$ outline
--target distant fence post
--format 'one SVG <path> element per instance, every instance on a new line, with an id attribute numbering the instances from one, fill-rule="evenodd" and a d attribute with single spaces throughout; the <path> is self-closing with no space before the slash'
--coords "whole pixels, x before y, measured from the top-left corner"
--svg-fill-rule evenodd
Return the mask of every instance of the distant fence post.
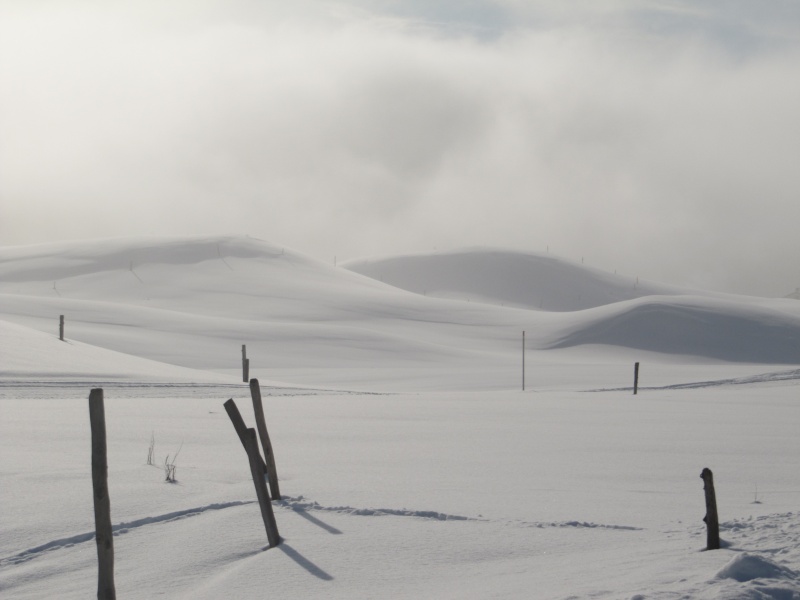
<path id="1" fill-rule="evenodd" d="M 247 428 L 241 415 L 233 399 L 230 399 L 224 403 L 224 407 L 244 448 L 247 452 L 246 437 Z M 268 472 L 266 466 L 259 452 L 257 454 L 259 465 L 264 475 Z"/>
<path id="2" fill-rule="evenodd" d="M 92 454 L 91 458 L 97 553 L 98 557 L 98 583 L 97 596 L 98 600 L 115 600 L 113 535 L 110 514 L 110 501 L 107 482 L 107 450 L 103 390 L 99 388 L 90 390 L 89 405 L 92 446 Z"/>
<path id="3" fill-rule="evenodd" d="M 640 363 L 636 361 L 634 368 L 634 375 L 633 394 L 637 396 L 638 390 L 639 368 Z"/>
<path id="4" fill-rule="evenodd" d="M 62 342 L 64 339 L 64 331 L 65 319 L 64 315 L 60 315 L 59 322 L 59 338 Z"/>
<path id="5" fill-rule="evenodd" d="M 720 545 L 719 524 L 712 470 L 704 468 L 700 476 L 704 482 L 706 510 L 706 514 L 703 520 L 707 526 L 707 550 L 719 549 Z"/>
<path id="6" fill-rule="evenodd" d="M 257 379 L 250 379 L 250 387 L 256 422 L 258 432 L 264 452 L 272 500 L 280 500 L 281 496 L 279 487 L 278 478 L 273 451 L 267 429 L 264 415 L 261 395 L 259 383 Z"/>
<path id="7" fill-rule="evenodd" d="M 525 391 L 525 332 L 523 329 L 522 334 L 522 391 Z"/>
<path id="8" fill-rule="evenodd" d="M 243 378 L 243 382 L 246 383 L 249 381 L 249 360 L 246 355 L 246 345 L 242 345 L 242 362 Z"/>
<path id="9" fill-rule="evenodd" d="M 248 456 L 251 472 L 255 487 L 270 547 L 274 547 L 279 545 L 280 539 L 274 514 L 268 492 L 259 461 L 260 459 L 255 429 L 250 428 L 245 431 L 245 446 Z"/>

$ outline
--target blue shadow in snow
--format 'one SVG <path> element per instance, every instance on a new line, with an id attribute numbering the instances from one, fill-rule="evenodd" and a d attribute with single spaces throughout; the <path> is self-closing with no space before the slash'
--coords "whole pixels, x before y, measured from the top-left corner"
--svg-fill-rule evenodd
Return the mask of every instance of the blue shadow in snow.
<path id="1" fill-rule="evenodd" d="M 306 558 L 284 541 L 282 541 L 277 547 L 293 560 L 300 566 L 316 577 L 329 582 L 335 578 L 329 574 Z"/>

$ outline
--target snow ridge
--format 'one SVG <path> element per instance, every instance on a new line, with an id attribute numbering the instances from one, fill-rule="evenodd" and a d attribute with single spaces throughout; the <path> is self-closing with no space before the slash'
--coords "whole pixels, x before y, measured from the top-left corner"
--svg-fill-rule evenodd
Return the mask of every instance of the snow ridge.
<path id="1" fill-rule="evenodd" d="M 308 500 L 301 495 L 296 497 L 286 496 L 280 501 L 281 505 L 297 512 L 303 512 L 311 510 L 333 512 L 358 516 L 383 516 L 387 515 L 413 517 L 444 521 L 452 520 L 467 521 L 482 521 L 486 519 L 447 514 L 434 511 L 424 510 L 391 509 L 387 508 L 374 509 L 370 508 L 358 508 L 347 506 L 325 507 L 314 501 Z"/>
<path id="2" fill-rule="evenodd" d="M 731 385 L 743 385 L 773 382 L 800 380 L 800 369 L 790 369 L 792 370 L 772 372 L 757 375 L 738 378 L 731 378 L 678 384 L 674 384 L 663 386 L 639 386 L 639 390 L 670 390 L 693 389 Z M 627 391 L 633 389 L 630 387 L 621 387 L 617 388 L 602 388 L 586 390 L 588 392 L 622 391 Z"/>
<path id="3" fill-rule="evenodd" d="M 128 522 L 123 522 L 112 526 L 112 531 L 114 535 L 126 534 L 129 530 L 156 523 L 162 523 L 199 515 L 209 510 L 217 510 L 255 503 L 251 501 L 237 501 L 222 503 L 214 503 L 204 506 L 187 509 L 150 517 L 146 517 Z M 0 559 L 0 565 L 23 563 L 36 557 L 47 551 L 69 547 L 95 539 L 95 532 L 93 531 L 51 541 L 8 557 Z"/>

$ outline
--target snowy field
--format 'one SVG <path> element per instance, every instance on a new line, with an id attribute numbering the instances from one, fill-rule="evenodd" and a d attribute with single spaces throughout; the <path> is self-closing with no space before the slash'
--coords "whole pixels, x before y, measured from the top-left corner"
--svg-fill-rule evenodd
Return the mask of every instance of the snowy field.
<path id="1" fill-rule="evenodd" d="M 549 257 L 482 252 L 391 258 L 391 269 L 360 275 L 375 259 L 335 268 L 257 239 L 230 238 L 142 239 L 0 249 L 0 596 L 4 598 L 87 598 L 96 595 L 96 570 L 87 395 L 94 386 L 104 388 L 118 598 L 697 598 L 800 599 L 800 301 L 742 297 L 679 289 L 599 272 Z M 221 404 L 234 397 L 249 427 L 254 425 L 252 405 L 239 368 L 241 344 L 247 344 L 252 376 L 260 379 L 284 500 L 273 503 L 283 544 L 269 550 L 246 457 Z M 714 470 L 724 549 L 706 552 L 702 468 Z M 145 464 L 152 435 L 158 464 L 177 451 L 177 483 L 166 483 L 162 468 Z M 567 287 L 575 305 L 556 307 L 535 298 L 557 298 Z M 521 389 L 521 331 L 526 331 L 526 391 Z M 642 363 L 638 396 L 631 391 L 634 361 Z M 58 314 L 66 315 L 66 341 L 58 340 Z"/>

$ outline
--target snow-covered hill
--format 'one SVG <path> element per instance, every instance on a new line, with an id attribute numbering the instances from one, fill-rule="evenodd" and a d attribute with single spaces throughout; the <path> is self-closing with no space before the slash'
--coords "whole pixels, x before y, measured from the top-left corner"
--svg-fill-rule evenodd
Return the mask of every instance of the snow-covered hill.
<path id="1" fill-rule="evenodd" d="M 628 360 L 650 352 L 679 359 L 794 364 L 800 362 L 800 305 L 791 300 L 774 300 L 715 294 L 677 295 L 686 291 L 650 283 L 625 282 L 621 278 L 554 259 L 492 251 L 391 261 L 397 273 L 424 286 L 442 276 L 452 298 L 437 298 L 409 292 L 343 268 L 335 268 L 281 246 L 246 237 L 222 236 L 182 238 L 135 238 L 0 249 L 0 318 L 46 332 L 56 332 L 58 315 L 66 315 L 68 338 L 111 350 L 184 367 L 234 374 L 239 367 L 241 345 L 246 343 L 253 365 L 269 369 L 262 377 L 326 385 L 349 379 L 352 370 L 371 369 L 369 382 L 390 379 L 403 386 L 436 387 L 453 378 L 436 374 L 464 373 L 463 386 L 506 387 L 517 367 L 521 331 L 526 331 L 529 352 L 541 351 L 535 361 L 548 362 L 546 349 L 602 346 L 618 348 Z M 521 306 L 542 285 L 535 275 L 541 274 L 558 311 L 533 310 L 469 301 L 471 292 Z M 590 304 L 592 308 L 574 311 L 575 302 Z"/>
<path id="2" fill-rule="evenodd" d="M 793 598 L 799 595 L 800 476 L 797 397 L 800 369 L 777 364 L 800 361 L 800 302 L 681 292 L 648 283 L 648 295 L 624 299 L 615 278 L 554 263 L 549 266 L 551 283 L 569 282 L 571 295 L 594 299 L 595 307 L 572 311 L 502 306 L 529 268 L 513 254 L 492 264 L 504 276 L 474 289 L 498 290 L 491 303 L 477 302 L 461 287 L 448 299 L 412 293 L 257 239 L 230 237 L 106 240 L 0 250 L 0 593 L 4 599 L 87 598 L 97 589 L 87 395 L 92 386 L 105 388 L 109 484 L 119 598 L 256 599 L 268 592 L 287 598 L 600 598 Z M 240 345 L 246 343 L 253 377 L 259 377 L 284 499 L 273 503 L 283 543 L 268 550 L 248 464 L 222 403 L 234 397 L 247 424 L 254 423 L 248 387 L 240 381 Z M 704 553 L 701 468 L 714 469 L 724 549 Z M 162 469 L 145 463 L 152 439 L 157 464 L 177 454 L 177 484 L 165 483 Z M 520 392 L 522 329 L 527 333 L 527 388 Z M 632 361 L 642 361 L 638 396 L 631 395 Z M 66 341 L 58 340 L 59 314 L 66 315 Z"/>
<path id="3" fill-rule="evenodd" d="M 429 254 L 422 253 L 346 261 L 343 266 L 350 270 L 415 293 L 444 298 L 454 298 L 507 306 L 548 311 L 576 311 L 651 295 L 701 294 L 705 293 L 609 273 L 549 255 L 489 248 L 468 248 L 459 250 Z"/>

